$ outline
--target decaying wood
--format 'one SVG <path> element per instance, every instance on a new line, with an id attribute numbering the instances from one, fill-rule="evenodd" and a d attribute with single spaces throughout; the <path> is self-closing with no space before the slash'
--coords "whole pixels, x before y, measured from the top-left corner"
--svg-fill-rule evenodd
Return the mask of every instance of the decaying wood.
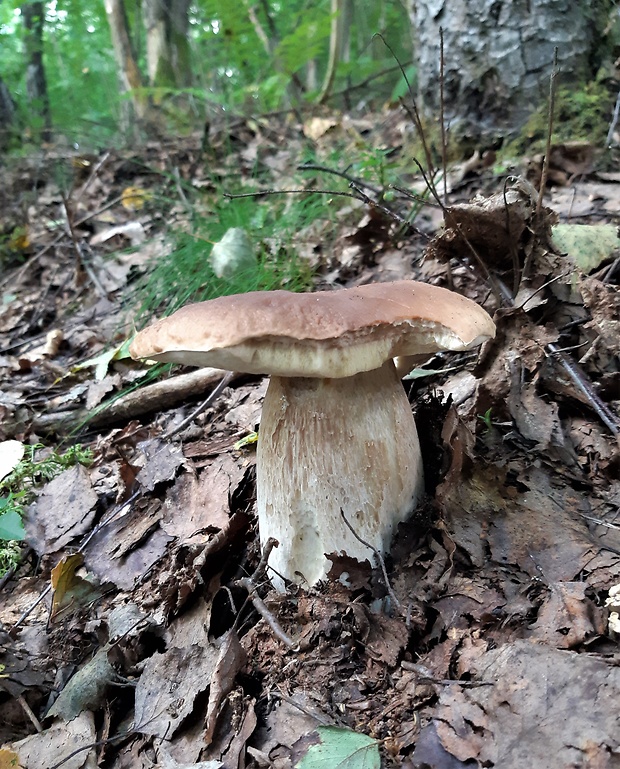
<path id="1" fill-rule="evenodd" d="M 151 384 L 126 394 L 109 403 L 96 413 L 83 409 L 43 414 L 36 417 L 33 423 L 35 431 L 50 432 L 75 428 L 88 421 L 89 426 L 95 427 L 110 423 L 125 421 L 147 413 L 169 409 L 190 397 L 203 395 L 207 388 L 221 380 L 226 374 L 217 368 L 201 368 L 186 374 L 183 374 Z"/>

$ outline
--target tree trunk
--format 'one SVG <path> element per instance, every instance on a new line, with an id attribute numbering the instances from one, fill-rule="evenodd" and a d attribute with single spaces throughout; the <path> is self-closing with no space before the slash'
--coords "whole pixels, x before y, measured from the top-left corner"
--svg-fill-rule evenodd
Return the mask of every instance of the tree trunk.
<path id="1" fill-rule="evenodd" d="M 15 105 L 8 88 L 0 76 L 0 151 L 6 150 L 10 145 L 14 137 L 17 137 L 17 130 Z"/>
<path id="2" fill-rule="evenodd" d="M 331 12 L 332 16 L 330 37 L 329 54 L 327 68 L 321 90 L 317 100 L 319 104 L 325 103 L 331 93 L 334 83 L 337 66 L 340 61 L 345 32 L 345 8 L 348 0 L 331 0 Z M 345 33 L 348 34 L 348 26 Z"/>
<path id="3" fill-rule="evenodd" d="M 29 103 L 32 110 L 41 120 L 40 137 L 43 141 L 49 141 L 51 137 L 51 116 L 43 58 L 43 29 L 45 14 L 43 1 L 25 2 L 20 8 L 24 26 L 24 46 L 26 57 L 26 87 Z"/>
<path id="4" fill-rule="evenodd" d="M 152 87 L 172 88 L 176 89 L 191 86 L 190 52 L 188 35 L 189 27 L 188 13 L 190 0 L 144 0 L 143 13 L 146 32 L 147 64 L 149 83 Z"/>
<path id="5" fill-rule="evenodd" d="M 453 135 L 474 140 L 518 133 L 530 114 L 546 101 L 556 46 L 560 71 L 559 84 L 581 82 L 592 77 L 601 57 L 599 49 L 602 29 L 608 18 L 606 0 L 429 0 L 408 0 L 418 68 L 419 105 L 426 114 L 438 118 L 440 113 L 440 29 L 444 38 L 444 118 Z"/>
<path id="6" fill-rule="evenodd" d="M 141 93 L 142 79 L 132 48 L 126 12 L 123 0 L 104 0 L 105 9 L 108 20 L 122 93 L 131 93 L 131 105 L 140 119 L 145 116 L 147 108 L 147 101 Z M 122 121 L 124 129 L 130 129 L 133 125 L 132 116 L 129 109 L 130 102 L 123 102 L 125 108 L 122 112 Z"/>

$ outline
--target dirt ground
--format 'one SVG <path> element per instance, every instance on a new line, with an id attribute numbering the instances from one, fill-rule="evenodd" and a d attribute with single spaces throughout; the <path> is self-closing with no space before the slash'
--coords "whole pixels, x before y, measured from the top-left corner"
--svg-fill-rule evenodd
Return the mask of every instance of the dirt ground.
<path id="1" fill-rule="evenodd" d="M 404 383 L 416 416 L 425 462 L 425 502 L 398 531 L 387 565 L 388 585 L 379 570 L 335 552 L 330 581 L 277 594 L 260 570 L 255 513 L 255 446 L 235 444 L 257 426 L 267 382 L 261 377 L 237 377 L 187 425 L 182 424 L 220 375 L 181 391 L 179 366 L 172 370 L 163 393 L 145 386 L 112 403 L 112 397 L 142 379 L 145 368 L 120 355 L 80 366 L 106 350 L 116 350 L 132 333 L 131 285 L 168 246 L 166 228 L 184 218 L 176 180 L 183 179 L 208 200 L 210 174 L 243 175 L 260 165 L 278 188 L 321 187 L 315 176 L 299 177 L 295 162 L 308 138 L 325 151 L 371 131 L 376 144 L 405 152 L 408 127 L 403 116 L 391 115 L 267 129 L 254 121 L 234 126 L 235 153 L 214 133 L 208 167 L 199 138 L 89 154 L 56 150 L 8 164 L 0 200 L 0 229 L 8 236 L 27 220 L 26 238 L 4 263 L 0 315 L 0 439 L 62 447 L 78 441 L 95 452 L 92 466 L 75 465 L 41 486 L 28 512 L 22 563 L 3 580 L 0 613 L 0 766 L 43 767 L 204 767 L 375 767 L 417 769 L 619 767 L 620 499 L 620 262 L 617 240 L 620 174 L 597 172 L 597 154 L 583 148 L 576 168 L 575 148 L 556 147 L 543 208 L 534 187 L 541 174 L 537 158 L 525 159 L 512 177 L 498 176 L 480 156 L 452 169 L 447 210 L 432 201 L 404 228 L 382 208 L 353 201 L 325 244 L 320 222 L 299 235 L 299 249 L 314 265 L 318 289 L 410 278 L 450 287 L 480 303 L 494 316 L 498 335 L 478 352 L 435 356 Z M 373 738 L 359 755 L 312 751 L 342 727 Z M 168 197 L 132 204 L 126 189 L 146 190 L 168 185 Z M 401 215 L 412 203 L 401 196 L 382 205 Z M 402 186 L 421 190 L 421 179 L 408 175 Z"/>

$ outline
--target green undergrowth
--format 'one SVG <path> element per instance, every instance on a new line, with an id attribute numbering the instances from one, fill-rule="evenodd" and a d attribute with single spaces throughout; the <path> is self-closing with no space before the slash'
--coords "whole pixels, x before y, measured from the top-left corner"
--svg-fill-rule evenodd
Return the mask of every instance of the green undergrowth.
<path id="1" fill-rule="evenodd" d="M 169 236 L 172 246 L 137 282 L 134 288 L 133 306 L 136 310 L 135 317 L 138 326 L 155 315 L 167 315 L 189 302 L 208 300 L 219 296 L 261 290 L 273 290 L 282 288 L 293 291 L 307 290 L 312 284 L 313 270 L 307 260 L 300 256 L 296 248 L 296 234 L 318 220 L 324 220 L 327 225 L 334 218 L 333 201 L 326 196 L 314 195 L 271 195 L 263 198 L 220 199 L 208 214 L 194 214 L 189 231 L 172 231 Z M 243 228 L 249 236 L 256 259 L 255 264 L 237 271 L 225 278 L 217 277 L 210 263 L 211 248 L 233 227 Z"/>
<path id="2" fill-rule="evenodd" d="M 38 458 L 43 448 L 41 444 L 24 447 L 23 457 L 9 474 L 0 480 L 0 576 L 17 564 L 20 554 L 20 549 L 17 542 L 24 539 L 25 533 L 22 523 L 22 519 L 25 509 L 35 498 L 37 488 L 48 482 L 65 470 L 77 464 L 89 465 L 93 462 L 92 452 L 78 444 L 69 448 L 63 454 L 53 449 L 48 455 Z"/>

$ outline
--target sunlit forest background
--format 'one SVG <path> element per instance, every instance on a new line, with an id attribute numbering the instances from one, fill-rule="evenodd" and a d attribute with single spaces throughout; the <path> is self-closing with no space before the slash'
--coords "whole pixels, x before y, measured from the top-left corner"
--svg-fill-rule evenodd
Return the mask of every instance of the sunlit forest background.
<path id="1" fill-rule="evenodd" d="M 329 0 L 250 4 L 245 2 L 222 3 L 205 0 L 191 4 L 185 0 L 166 2 L 86 2 L 79 0 L 42 3 L 3 2 L 0 7 L 0 39 L 5 121 L 12 109 L 13 142 L 31 139 L 51 128 L 71 142 L 104 143 L 132 125 L 132 112 L 166 130 L 181 132 L 224 110 L 260 114 L 335 96 L 344 104 L 396 99 L 407 90 L 392 50 L 412 77 L 410 25 L 404 5 L 394 0 L 365 4 L 355 10 L 355 24 L 349 28 L 351 7 L 345 19 Z M 378 34 L 389 42 L 390 51 Z M 330 60 L 330 36 L 333 40 Z"/>

